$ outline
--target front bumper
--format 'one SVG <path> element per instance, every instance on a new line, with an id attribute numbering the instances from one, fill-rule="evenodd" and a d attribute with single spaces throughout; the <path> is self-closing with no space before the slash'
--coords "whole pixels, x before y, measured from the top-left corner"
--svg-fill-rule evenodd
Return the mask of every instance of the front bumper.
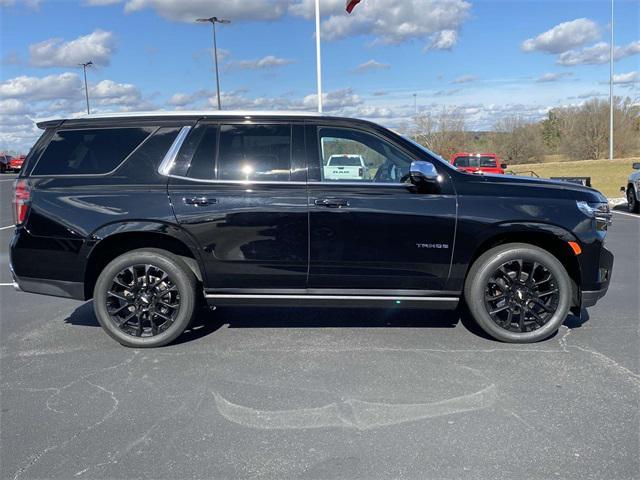
<path id="1" fill-rule="evenodd" d="M 611 278 L 613 266 L 614 256 L 610 251 L 603 247 L 601 250 L 597 277 L 596 289 L 583 290 L 581 293 L 581 306 L 585 308 L 593 306 L 602 298 L 605 296 L 608 290 Z"/>

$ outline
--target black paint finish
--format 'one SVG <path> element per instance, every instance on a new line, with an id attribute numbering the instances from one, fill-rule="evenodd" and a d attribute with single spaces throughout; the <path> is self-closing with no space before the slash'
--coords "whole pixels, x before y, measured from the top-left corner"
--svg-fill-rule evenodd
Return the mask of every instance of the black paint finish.
<path id="1" fill-rule="evenodd" d="M 606 292 L 614 258 L 604 247 L 604 235 L 595 229 L 595 221 L 579 211 L 575 201 L 599 202 L 605 199 L 598 191 L 576 185 L 501 175 L 480 176 L 459 172 L 402 137 L 367 121 L 328 117 L 179 117 L 90 119 L 48 123 L 42 139 L 35 145 L 20 176 L 30 182 L 32 197 L 27 221 L 16 229 L 11 245 L 11 264 L 16 278 L 25 290 L 85 299 L 83 287 L 98 251 L 112 238 L 135 239 L 135 247 L 151 235 L 182 246 L 181 256 L 191 257 L 206 292 L 288 293 L 358 292 L 358 296 L 403 290 L 403 295 L 458 296 L 471 262 L 488 247 L 505 241 L 534 241 L 567 250 L 569 240 L 579 243 L 583 253 L 574 259 L 578 289 L 591 292 Z M 160 163 L 182 126 L 195 126 L 199 123 L 209 125 L 236 123 L 285 123 L 292 126 L 290 182 L 222 182 L 215 180 L 164 176 L 158 173 Z M 409 183 L 401 184 L 322 182 L 316 133 L 320 126 L 347 127 L 375 135 L 394 145 L 412 159 L 433 162 L 440 175 L 439 183 L 421 189 Z M 156 131 L 112 173 L 90 176 L 37 176 L 29 175 L 56 129 L 103 128 L 139 125 Z M 192 152 L 182 151 L 174 171 L 187 172 Z M 588 293 L 589 304 L 599 294 Z M 211 152 L 212 170 L 217 153 Z M 128 245 L 118 244 L 120 251 Z"/>

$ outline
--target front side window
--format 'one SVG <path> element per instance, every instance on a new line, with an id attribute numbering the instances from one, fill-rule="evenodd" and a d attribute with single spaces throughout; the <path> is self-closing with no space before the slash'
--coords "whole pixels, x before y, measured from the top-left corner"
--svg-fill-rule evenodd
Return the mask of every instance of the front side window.
<path id="1" fill-rule="evenodd" d="M 398 148 L 386 141 L 374 135 L 356 130 L 341 128 L 329 128 L 321 127 L 319 131 L 320 150 L 322 165 L 321 172 L 322 180 L 329 182 L 364 182 L 397 183 L 404 182 L 409 172 L 412 159 Z"/>
<path id="2" fill-rule="evenodd" d="M 291 164 L 291 125 L 222 125 L 220 129 L 217 167 L 219 180 L 264 181 L 289 181 Z"/>
<path id="3" fill-rule="evenodd" d="M 115 128 L 72 130 L 61 130 L 55 133 L 33 171 L 33 175 L 72 175 L 76 174 L 89 175 L 104 174 L 110 172 L 123 162 L 156 128 L 150 127 L 132 127 L 130 128 Z"/>

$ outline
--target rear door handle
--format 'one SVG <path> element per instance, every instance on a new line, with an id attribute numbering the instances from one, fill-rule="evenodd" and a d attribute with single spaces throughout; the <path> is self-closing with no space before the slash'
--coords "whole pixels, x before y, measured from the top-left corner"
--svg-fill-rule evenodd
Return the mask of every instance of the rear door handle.
<path id="1" fill-rule="evenodd" d="M 332 208 L 339 208 L 348 207 L 349 203 L 346 199 L 336 198 L 321 198 L 315 200 L 314 203 L 317 206 Z"/>
<path id="2" fill-rule="evenodd" d="M 189 205 L 204 206 L 218 203 L 216 199 L 209 198 L 202 196 L 203 197 L 184 198 L 183 200 L 185 204 Z"/>

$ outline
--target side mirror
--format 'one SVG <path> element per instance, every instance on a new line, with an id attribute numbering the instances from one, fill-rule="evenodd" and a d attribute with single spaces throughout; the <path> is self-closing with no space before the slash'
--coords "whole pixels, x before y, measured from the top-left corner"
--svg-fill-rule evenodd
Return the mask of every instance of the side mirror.
<path id="1" fill-rule="evenodd" d="M 438 177 L 438 173 L 435 167 L 432 163 L 425 161 L 412 161 L 410 168 L 410 176 L 411 182 L 415 184 L 428 183 L 433 183 L 437 181 Z"/>
<path id="2" fill-rule="evenodd" d="M 508 167 L 509 166 L 505 163 L 501 163 L 500 166 L 501 169 L 507 169 Z"/>
<path id="3" fill-rule="evenodd" d="M 640 170 L 640 162 L 636 162 L 632 164 L 632 168 L 638 170 Z"/>

